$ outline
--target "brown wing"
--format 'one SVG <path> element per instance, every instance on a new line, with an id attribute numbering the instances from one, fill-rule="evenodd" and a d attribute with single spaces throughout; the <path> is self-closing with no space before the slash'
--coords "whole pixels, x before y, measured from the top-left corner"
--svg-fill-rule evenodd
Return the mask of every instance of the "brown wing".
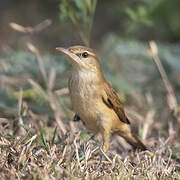
<path id="1" fill-rule="evenodd" d="M 130 122 L 126 116 L 124 111 L 123 106 L 118 96 L 113 88 L 106 82 L 104 85 L 105 94 L 102 98 L 103 101 L 108 107 L 113 109 L 118 116 L 121 121 L 125 123 L 130 124 Z"/>

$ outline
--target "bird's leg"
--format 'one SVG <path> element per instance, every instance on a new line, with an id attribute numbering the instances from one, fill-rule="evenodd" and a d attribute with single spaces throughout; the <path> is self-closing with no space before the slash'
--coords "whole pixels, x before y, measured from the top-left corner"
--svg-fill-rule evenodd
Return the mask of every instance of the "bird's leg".
<path id="1" fill-rule="evenodd" d="M 101 132 L 103 140 L 103 151 L 106 152 L 108 151 L 109 147 L 109 141 L 110 135 L 110 131 L 103 129 Z"/>
<path id="2" fill-rule="evenodd" d="M 80 148 L 80 152 L 79 152 L 82 157 L 82 153 L 85 154 L 85 152 L 88 146 L 88 144 L 90 140 L 94 140 L 95 135 L 92 135 L 89 139 L 82 144 L 81 144 Z"/>
<path id="3" fill-rule="evenodd" d="M 83 143 L 83 145 L 84 149 L 85 149 L 89 142 L 89 141 L 94 140 L 95 135 L 92 135 L 87 141 Z"/>
<path id="4" fill-rule="evenodd" d="M 73 121 L 80 121 L 81 120 L 79 116 L 76 114 L 75 114 L 73 118 Z"/>
<path id="5" fill-rule="evenodd" d="M 92 135 L 88 140 L 87 142 L 91 141 L 89 140 L 94 140 L 95 135 Z"/>
<path id="6" fill-rule="evenodd" d="M 103 148 L 101 150 L 100 160 L 98 165 L 95 171 L 98 171 L 102 164 L 103 159 L 105 159 L 104 156 L 104 154 L 108 151 L 109 147 L 109 141 L 110 135 L 110 131 L 103 129 L 102 128 L 101 133 L 103 140 Z M 103 154 L 102 152 L 103 150 Z"/>

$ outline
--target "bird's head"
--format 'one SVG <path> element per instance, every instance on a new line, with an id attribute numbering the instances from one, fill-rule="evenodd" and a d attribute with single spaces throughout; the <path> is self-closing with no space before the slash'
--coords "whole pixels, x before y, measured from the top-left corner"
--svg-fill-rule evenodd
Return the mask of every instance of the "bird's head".
<path id="1" fill-rule="evenodd" d="M 96 55 L 93 51 L 93 50 L 87 47 L 83 46 L 72 46 L 68 48 L 57 47 L 56 50 L 60 51 L 69 56 L 70 63 L 72 64 L 73 68 L 77 69 L 78 70 L 92 71 L 95 72 L 100 70 L 99 60 L 98 59 Z"/>

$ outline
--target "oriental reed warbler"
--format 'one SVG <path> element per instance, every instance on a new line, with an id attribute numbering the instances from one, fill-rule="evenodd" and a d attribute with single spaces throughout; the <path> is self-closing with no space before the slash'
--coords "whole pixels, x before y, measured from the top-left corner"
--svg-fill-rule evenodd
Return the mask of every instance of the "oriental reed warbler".
<path id="1" fill-rule="evenodd" d="M 131 129 L 130 122 L 126 115 L 122 104 L 118 96 L 115 91 L 107 81 L 104 76 L 101 70 L 99 60 L 97 56 L 93 50 L 87 47 L 81 46 L 71 46 L 73 47 L 65 48 L 57 47 L 56 49 L 62 52 L 67 55 L 72 66 L 71 76 L 70 76 L 68 85 L 72 104 L 74 110 L 76 114 L 75 118 L 78 120 L 81 119 L 84 123 L 87 129 L 93 132 L 95 135 L 99 133 L 102 135 L 103 143 L 103 149 L 106 153 L 109 148 L 109 139 L 111 134 L 115 134 L 120 136 L 124 138 L 133 148 L 143 150 L 147 149 L 145 145 L 132 133 Z"/>

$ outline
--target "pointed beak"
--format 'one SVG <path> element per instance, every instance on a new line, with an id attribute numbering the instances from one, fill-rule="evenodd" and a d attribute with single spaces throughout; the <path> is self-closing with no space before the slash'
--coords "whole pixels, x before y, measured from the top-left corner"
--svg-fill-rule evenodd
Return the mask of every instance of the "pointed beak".
<path id="1" fill-rule="evenodd" d="M 63 52 L 65 54 L 70 57 L 70 59 L 76 62 L 76 63 L 80 63 L 80 60 L 78 56 L 72 52 L 71 51 L 70 52 L 68 48 L 56 47 L 56 50 Z"/>
<path id="2" fill-rule="evenodd" d="M 59 51 L 63 52 L 63 53 L 68 55 L 69 51 L 68 48 L 58 47 L 56 47 L 56 50 Z"/>

